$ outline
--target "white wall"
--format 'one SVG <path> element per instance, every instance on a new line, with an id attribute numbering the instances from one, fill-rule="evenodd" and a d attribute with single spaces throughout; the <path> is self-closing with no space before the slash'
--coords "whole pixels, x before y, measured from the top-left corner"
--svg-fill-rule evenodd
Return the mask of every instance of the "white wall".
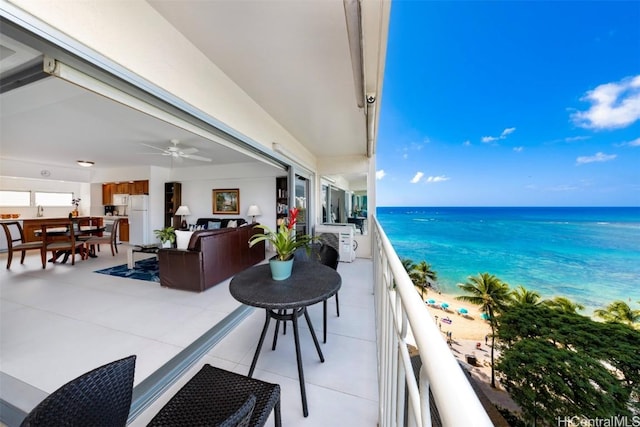
<path id="1" fill-rule="evenodd" d="M 207 218 L 216 217 L 220 218 L 241 217 L 250 222 L 252 218 L 245 215 L 250 204 L 256 204 L 261 210 L 264 215 L 256 217 L 256 221 L 275 228 L 276 216 L 276 196 L 275 177 L 284 174 L 280 169 L 259 163 L 248 163 L 217 166 L 206 166 L 184 169 L 175 169 L 173 174 L 175 181 L 182 183 L 182 204 L 188 206 L 192 214 L 186 218 L 188 223 L 195 223 L 198 218 Z M 236 215 L 213 215 L 212 202 L 212 189 L 239 189 L 240 199 L 240 213 Z"/>

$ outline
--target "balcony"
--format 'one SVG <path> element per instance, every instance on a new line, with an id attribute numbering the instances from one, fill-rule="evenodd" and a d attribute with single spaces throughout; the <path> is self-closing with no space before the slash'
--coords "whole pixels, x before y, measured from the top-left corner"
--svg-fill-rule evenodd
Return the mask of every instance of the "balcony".
<path id="1" fill-rule="evenodd" d="M 228 294 L 228 280 L 202 294 L 160 288 L 157 284 L 94 274 L 94 270 L 126 262 L 125 250 L 115 257 L 103 251 L 97 259 L 41 269 L 38 255 L 28 255 L 23 267 L 14 261 L 11 271 L 0 271 L 1 311 L 0 373 L 3 422 L 9 426 L 18 425 L 24 413 L 64 382 L 103 363 L 131 354 L 138 354 L 131 426 L 144 426 L 166 401 L 205 363 L 246 374 L 264 319 L 264 312 L 241 306 Z M 255 377 L 282 385 L 282 425 L 303 426 L 347 425 L 356 426 L 432 425 L 428 390 L 443 425 L 492 425 L 463 373 L 428 315 L 395 253 L 378 224 L 374 221 L 374 259 L 340 264 L 338 269 L 344 281 L 340 294 L 341 317 L 335 316 L 335 298 L 329 301 L 327 343 L 322 345 L 326 363 L 319 362 L 309 335 L 301 322 L 301 342 L 310 414 L 306 419 L 302 414 L 292 334 L 280 338 L 275 352 L 265 345 L 258 362 Z M 417 345 L 422 368 L 416 381 L 406 344 Z M 321 335 L 322 313 L 320 304 L 309 309 L 316 332 Z M 3 253 L 0 263 L 7 261 Z"/>

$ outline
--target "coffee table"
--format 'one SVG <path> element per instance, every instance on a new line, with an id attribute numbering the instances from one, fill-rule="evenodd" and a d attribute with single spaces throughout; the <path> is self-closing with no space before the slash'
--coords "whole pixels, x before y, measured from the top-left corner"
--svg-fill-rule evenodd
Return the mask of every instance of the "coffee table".
<path id="1" fill-rule="evenodd" d="M 127 255 L 127 264 L 129 269 L 133 269 L 135 266 L 134 253 L 153 254 L 157 255 L 159 248 L 157 245 L 142 245 L 140 246 L 132 246 L 128 248 Z"/>

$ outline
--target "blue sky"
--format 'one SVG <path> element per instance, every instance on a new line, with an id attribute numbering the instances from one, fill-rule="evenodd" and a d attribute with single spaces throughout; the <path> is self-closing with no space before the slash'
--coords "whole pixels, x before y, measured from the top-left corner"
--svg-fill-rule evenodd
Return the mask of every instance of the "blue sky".
<path id="1" fill-rule="evenodd" d="M 392 5 L 377 146 L 377 206 L 640 206 L 640 1 L 417 1 L 395 0 Z"/>

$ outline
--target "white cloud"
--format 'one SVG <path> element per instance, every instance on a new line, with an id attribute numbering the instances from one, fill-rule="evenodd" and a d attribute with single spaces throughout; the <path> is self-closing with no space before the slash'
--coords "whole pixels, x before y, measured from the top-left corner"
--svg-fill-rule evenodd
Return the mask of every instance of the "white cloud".
<path id="1" fill-rule="evenodd" d="M 514 132 L 517 129 L 514 127 L 510 127 L 512 128 L 505 128 L 501 134 L 500 139 L 502 139 L 506 138 L 506 136 Z"/>
<path id="2" fill-rule="evenodd" d="M 613 160 L 618 156 L 615 154 L 606 154 L 599 152 L 592 156 L 580 156 L 575 160 L 578 165 L 596 162 L 605 162 Z"/>
<path id="3" fill-rule="evenodd" d="M 517 146 L 519 147 L 515 147 L 514 146 L 513 151 L 517 152 L 521 152 L 525 149 L 524 148 L 523 146 Z"/>
<path id="4" fill-rule="evenodd" d="M 431 183 L 435 183 L 442 182 L 450 180 L 450 178 L 445 176 L 446 175 L 441 175 L 439 176 L 429 176 L 426 180 L 426 182 Z"/>
<path id="5" fill-rule="evenodd" d="M 499 140 L 504 140 L 509 134 L 513 133 L 516 129 L 515 127 L 510 127 L 512 128 L 505 128 L 498 137 L 490 136 L 485 136 L 480 139 L 484 143 L 490 143 Z"/>
<path id="6" fill-rule="evenodd" d="M 576 136 L 574 137 L 567 137 L 563 140 L 566 142 L 573 142 L 577 141 L 586 140 L 592 138 L 589 136 Z"/>
<path id="7" fill-rule="evenodd" d="M 424 173 L 419 171 L 415 175 L 411 180 L 410 182 L 414 184 L 419 182 L 420 180 L 424 175 Z"/>
<path id="8" fill-rule="evenodd" d="M 580 111 L 572 114 L 571 117 L 575 124 L 582 127 L 592 129 L 610 129 L 627 127 L 640 119 L 640 75 L 629 77 L 617 82 L 603 84 L 588 92 L 580 99 L 591 103 L 591 107 L 586 111 Z"/>
<path id="9" fill-rule="evenodd" d="M 626 145 L 633 147 L 640 147 L 640 138 L 636 138 L 635 140 L 629 141 Z"/>
<path id="10" fill-rule="evenodd" d="M 579 189 L 579 188 L 573 185 L 567 184 L 562 184 L 549 188 L 546 190 L 555 192 L 574 191 Z"/>
<path id="11" fill-rule="evenodd" d="M 384 170 L 380 170 L 376 171 L 376 179 L 379 180 L 380 180 L 386 176 L 386 174 Z"/>
<path id="12" fill-rule="evenodd" d="M 466 146 L 467 147 L 472 145 L 470 140 L 467 140 L 463 142 L 463 146 Z"/>

